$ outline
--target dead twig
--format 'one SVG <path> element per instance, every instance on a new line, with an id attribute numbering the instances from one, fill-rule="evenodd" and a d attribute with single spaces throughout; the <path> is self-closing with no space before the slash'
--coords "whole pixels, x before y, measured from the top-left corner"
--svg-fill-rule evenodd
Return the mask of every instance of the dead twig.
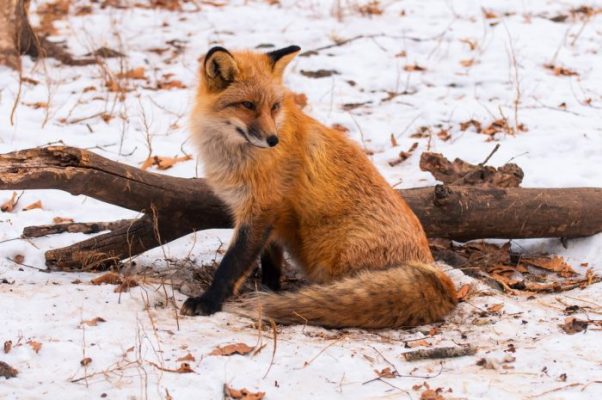
<path id="1" fill-rule="evenodd" d="M 472 346 L 464 346 L 462 347 L 439 347 L 435 348 L 421 349 L 414 351 L 408 352 L 403 354 L 404 358 L 408 361 L 414 361 L 428 359 L 435 359 L 446 358 L 461 357 L 469 355 L 473 355 L 477 353 L 477 348 Z"/>

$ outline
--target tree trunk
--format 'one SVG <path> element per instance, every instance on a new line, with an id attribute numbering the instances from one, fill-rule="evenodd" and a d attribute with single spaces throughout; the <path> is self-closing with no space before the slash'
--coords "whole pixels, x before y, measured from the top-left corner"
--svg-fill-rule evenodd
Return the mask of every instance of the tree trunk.
<path id="1" fill-rule="evenodd" d="M 0 65 L 4 65 L 16 69 L 20 69 L 20 54 L 28 54 L 34 57 L 38 55 L 38 47 L 37 39 L 28 20 L 28 16 L 29 0 L 0 0 Z"/>
<path id="2" fill-rule="evenodd" d="M 119 225 L 112 231 L 61 249 L 51 250 L 46 253 L 47 266 L 57 269 L 72 269 L 106 267 L 182 236 L 199 230 L 231 227 L 232 222 L 225 206 L 212 192 L 204 179 L 186 179 L 152 173 L 107 159 L 85 150 L 69 147 L 56 146 L 19 151 L 0 155 L 0 189 L 60 189 L 75 195 L 84 194 L 106 202 L 144 213 L 142 218 Z M 602 231 L 602 188 L 541 189 L 476 187 L 438 185 L 434 187 L 399 190 L 422 223 L 428 236 L 462 241 L 483 238 L 576 237 L 588 236 Z"/>

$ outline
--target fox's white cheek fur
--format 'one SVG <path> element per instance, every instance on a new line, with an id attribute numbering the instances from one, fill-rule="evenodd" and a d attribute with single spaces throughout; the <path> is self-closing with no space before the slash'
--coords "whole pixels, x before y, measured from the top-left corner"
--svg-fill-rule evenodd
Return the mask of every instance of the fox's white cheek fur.
<path id="1" fill-rule="evenodd" d="M 282 110 L 276 115 L 275 122 L 276 128 L 278 135 L 285 120 L 285 113 L 287 113 L 283 110 Z"/>

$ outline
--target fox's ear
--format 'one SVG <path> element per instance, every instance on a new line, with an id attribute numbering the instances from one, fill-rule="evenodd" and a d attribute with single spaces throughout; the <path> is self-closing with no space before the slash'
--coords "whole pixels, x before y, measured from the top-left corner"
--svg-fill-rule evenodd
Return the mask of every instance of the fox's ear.
<path id="1" fill-rule="evenodd" d="M 223 47 L 212 47 L 204 58 L 203 65 L 203 74 L 210 90 L 215 91 L 219 91 L 225 89 L 228 85 L 234 81 L 239 71 L 236 61 L 231 53 Z"/>
<path id="2" fill-rule="evenodd" d="M 282 49 L 276 50 L 266 53 L 270 60 L 272 64 L 273 74 L 277 77 L 282 77 L 285 68 L 295 57 L 301 50 L 299 46 L 293 45 Z"/>

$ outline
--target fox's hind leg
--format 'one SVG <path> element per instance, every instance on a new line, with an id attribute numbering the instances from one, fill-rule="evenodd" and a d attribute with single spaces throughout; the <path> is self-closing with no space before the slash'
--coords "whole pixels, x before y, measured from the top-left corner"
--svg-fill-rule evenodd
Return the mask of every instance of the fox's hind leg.
<path id="1" fill-rule="evenodd" d="M 273 291 L 279 291 L 281 287 L 282 264 L 283 260 L 283 250 L 281 246 L 274 242 L 272 242 L 266 246 L 261 256 L 262 284 L 266 286 Z"/>

